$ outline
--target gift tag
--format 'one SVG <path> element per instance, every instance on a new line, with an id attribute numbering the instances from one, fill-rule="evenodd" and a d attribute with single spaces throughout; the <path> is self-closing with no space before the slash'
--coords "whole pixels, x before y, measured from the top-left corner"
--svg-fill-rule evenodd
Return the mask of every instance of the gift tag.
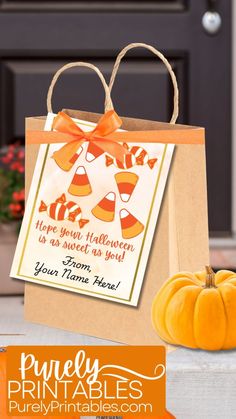
<path id="1" fill-rule="evenodd" d="M 91 141 L 86 141 L 71 157 L 66 171 L 61 169 L 56 162 L 55 156 L 60 157 L 60 150 L 63 144 L 56 143 L 41 145 L 38 156 L 25 213 L 11 272 L 12 277 L 40 284 L 125 304 L 136 306 L 139 298 L 163 195 L 174 147 L 172 144 L 140 143 L 123 144 L 127 153 L 122 162 L 106 153 Z M 79 120 L 74 120 L 83 131 L 91 131 L 96 124 Z M 45 130 L 50 131 L 55 114 L 48 114 Z"/>

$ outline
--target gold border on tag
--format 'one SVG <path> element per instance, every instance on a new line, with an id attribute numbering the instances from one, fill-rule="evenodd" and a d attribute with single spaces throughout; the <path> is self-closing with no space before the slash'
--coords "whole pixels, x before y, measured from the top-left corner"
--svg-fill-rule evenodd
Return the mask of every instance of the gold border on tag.
<path id="1" fill-rule="evenodd" d="M 33 205 L 26 234 L 25 241 L 23 246 L 17 273 L 21 277 L 29 279 L 34 283 L 41 282 L 49 285 L 55 288 L 73 290 L 74 292 L 86 295 L 92 294 L 110 298 L 118 301 L 122 301 L 131 302 L 135 286 L 139 267 L 146 238 L 151 216 L 153 207 L 155 200 L 158 188 L 162 170 L 166 154 L 167 149 L 167 145 L 165 145 L 160 166 L 158 173 L 157 180 L 154 191 L 145 229 L 142 242 L 135 271 L 133 282 L 131 287 L 130 294 L 128 299 L 116 297 L 108 294 L 104 294 L 99 292 L 91 291 L 67 285 L 38 278 L 35 281 L 35 278 L 20 273 L 23 261 L 28 239 L 33 218 L 37 200 L 42 181 L 44 171 L 49 151 L 50 145 L 48 145 L 46 149 L 45 154 L 43 159 L 43 163 L 37 187 Z M 81 124 L 79 121 L 79 124 L 89 126 L 91 125 L 86 124 Z"/>

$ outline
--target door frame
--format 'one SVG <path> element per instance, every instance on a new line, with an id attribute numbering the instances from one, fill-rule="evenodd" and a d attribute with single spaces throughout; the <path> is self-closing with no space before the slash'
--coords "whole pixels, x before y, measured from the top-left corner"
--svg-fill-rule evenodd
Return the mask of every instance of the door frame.
<path id="1" fill-rule="evenodd" d="M 232 169 L 232 206 L 231 211 L 232 229 L 232 233 L 231 237 L 227 238 L 210 238 L 210 248 L 236 248 L 236 121 L 234 117 L 236 114 L 236 23 L 236 5 L 234 1 L 232 3 L 233 12 L 232 13 L 232 49 L 232 87 L 232 123 Z"/>

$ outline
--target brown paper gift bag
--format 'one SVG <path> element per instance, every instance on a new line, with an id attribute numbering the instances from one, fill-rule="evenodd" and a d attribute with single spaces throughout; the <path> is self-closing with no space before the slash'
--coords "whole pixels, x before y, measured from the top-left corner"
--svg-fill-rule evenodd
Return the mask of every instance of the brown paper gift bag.
<path id="1" fill-rule="evenodd" d="M 207 203 L 205 152 L 205 146 L 201 144 L 194 144 L 195 134 L 204 136 L 204 130 L 194 127 L 179 125 L 174 125 L 178 112 L 178 93 L 174 75 L 168 62 L 162 54 L 152 47 L 142 44 L 135 44 L 125 48 L 119 55 L 115 64 L 110 83 L 111 89 L 121 59 L 128 50 L 135 46 L 148 48 L 163 61 L 171 75 L 175 90 L 174 105 L 174 111 L 171 124 L 130 118 L 122 118 L 123 123 L 122 128 L 126 130 L 159 130 L 167 139 L 172 137 L 172 142 L 177 142 L 168 181 L 154 237 L 151 251 L 139 302 L 137 307 L 126 306 L 111 302 L 38 285 L 26 283 L 25 292 L 25 316 L 26 320 L 72 331 L 128 344 L 158 344 L 163 343 L 154 330 L 151 323 L 151 307 L 152 301 L 157 291 L 165 280 L 172 274 L 181 270 L 201 270 L 209 261 Z M 28 191 L 36 160 L 38 149 L 38 145 L 27 145 L 26 162 L 26 188 Z M 72 117 L 96 123 L 101 115 L 88 112 L 69 110 L 65 111 Z M 44 129 L 45 117 L 34 117 L 26 119 L 26 130 Z M 48 102 L 48 110 L 51 111 L 50 99 L 51 89 Z M 110 100 L 108 95 L 106 101 Z"/>

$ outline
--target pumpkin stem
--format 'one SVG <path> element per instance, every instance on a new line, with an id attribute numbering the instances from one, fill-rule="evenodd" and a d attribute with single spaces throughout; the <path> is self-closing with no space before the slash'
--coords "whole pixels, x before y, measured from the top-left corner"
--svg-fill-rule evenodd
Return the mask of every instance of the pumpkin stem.
<path id="1" fill-rule="evenodd" d="M 206 271 L 206 279 L 205 288 L 216 288 L 215 281 L 215 273 L 212 268 L 211 266 L 207 266 L 205 267 Z"/>

